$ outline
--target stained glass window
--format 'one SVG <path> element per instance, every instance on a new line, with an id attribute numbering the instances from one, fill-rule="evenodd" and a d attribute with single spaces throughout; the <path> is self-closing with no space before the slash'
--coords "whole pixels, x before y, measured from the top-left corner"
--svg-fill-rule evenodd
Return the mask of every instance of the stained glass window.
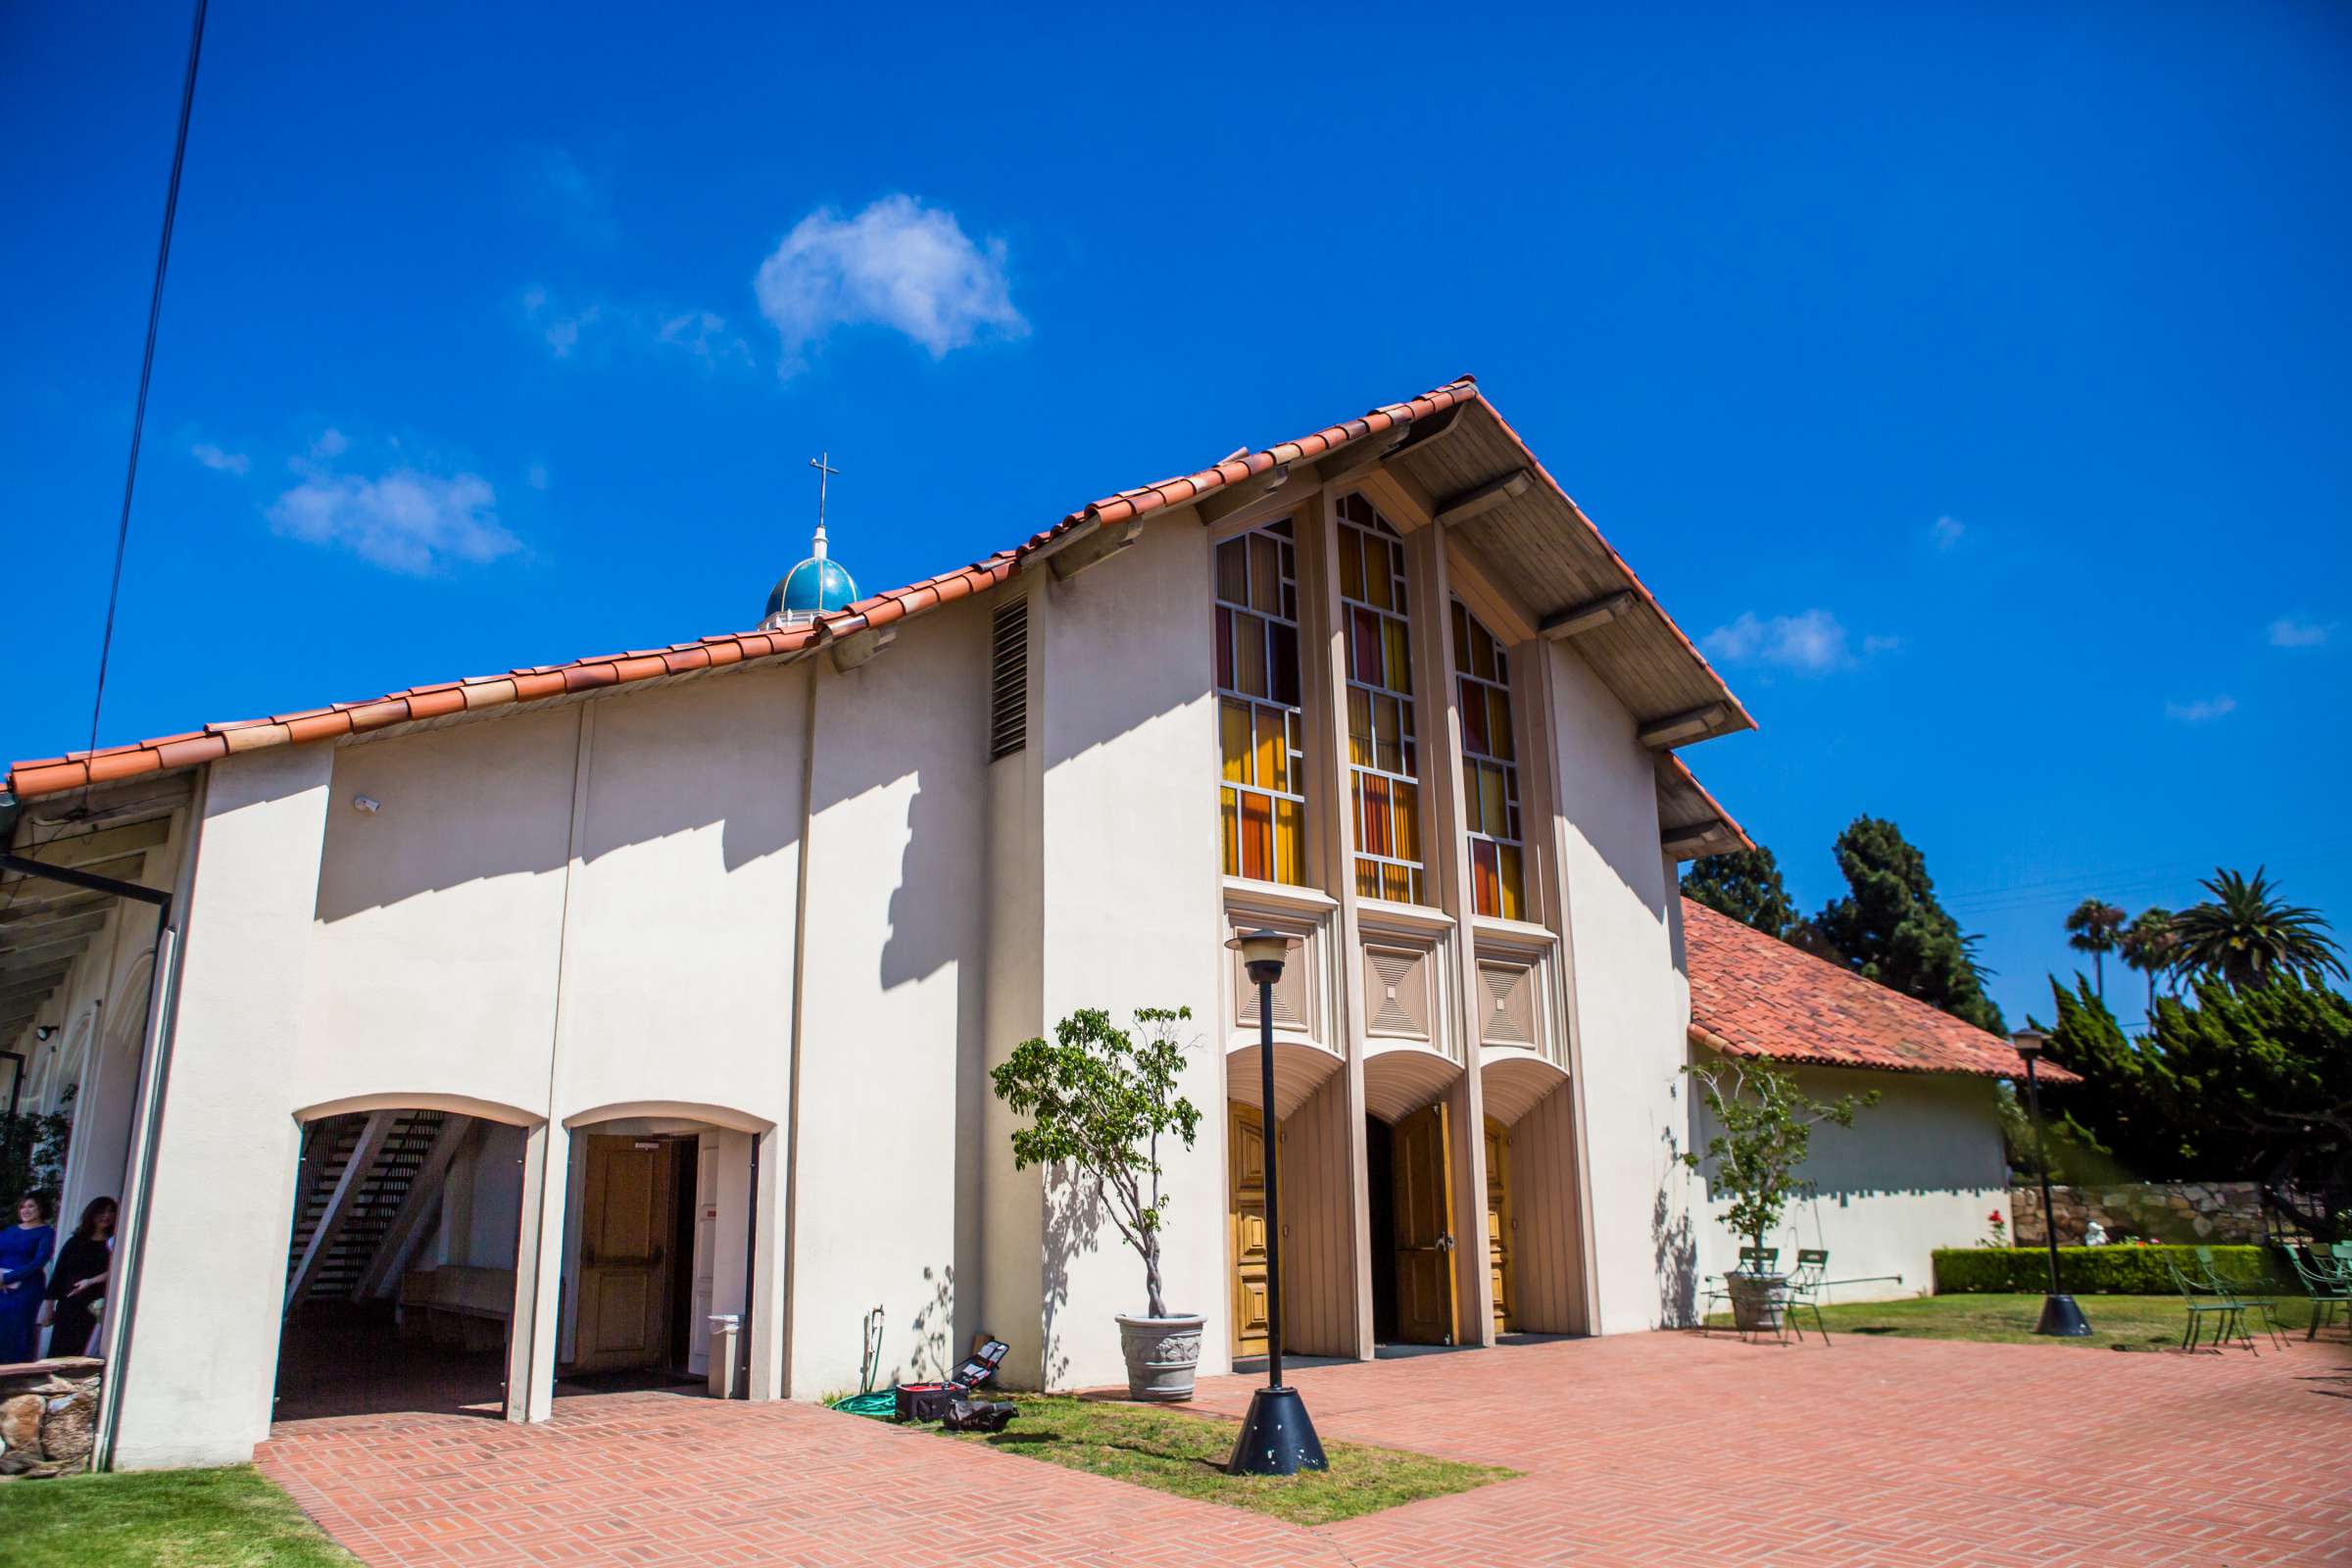
<path id="1" fill-rule="evenodd" d="M 1470 851 L 1473 906 L 1478 914 L 1514 919 L 1525 919 L 1524 848 L 1506 652 L 1458 600 L 1452 606 L 1452 625 L 1463 746 L 1463 809 Z"/>
<path id="2" fill-rule="evenodd" d="M 1426 903 L 1405 559 L 1403 543 L 1361 494 L 1341 501 L 1337 535 L 1347 666 L 1347 715 L 1355 840 L 1354 873 L 1357 896 L 1414 904 Z"/>
<path id="3" fill-rule="evenodd" d="M 1224 874 L 1296 885 L 1304 883 L 1303 773 L 1296 553 L 1292 524 L 1286 519 L 1222 542 L 1215 551 L 1215 654 L 1221 760 L 1220 801 Z"/>

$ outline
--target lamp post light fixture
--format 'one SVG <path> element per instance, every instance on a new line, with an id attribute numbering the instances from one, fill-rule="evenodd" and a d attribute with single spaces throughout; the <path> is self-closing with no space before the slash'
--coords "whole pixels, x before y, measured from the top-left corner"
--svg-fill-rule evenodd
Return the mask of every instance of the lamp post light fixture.
<path id="1" fill-rule="evenodd" d="M 2038 1104 L 2036 1062 L 2049 1038 L 2045 1032 L 2030 1027 L 2012 1033 L 2012 1045 L 2025 1062 L 2030 1113 L 2034 1124 L 2049 1273 L 2049 1286 L 2035 1333 L 2057 1337 L 2088 1337 L 2093 1331 L 2075 1299 L 2062 1289 L 2054 1208 L 2051 1196 L 2045 1133 Z"/>
<path id="2" fill-rule="evenodd" d="M 1256 1392 L 1226 1468 L 1229 1474 L 1292 1475 L 1300 1470 L 1326 1470 L 1327 1461 L 1299 1393 L 1284 1385 L 1281 1294 L 1281 1224 L 1278 1182 L 1272 990 L 1283 974 L 1289 952 L 1298 940 L 1279 931 L 1261 928 L 1235 935 L 1225 946 L 1241 955 L 1249 980 L 1258 988 L 1260 1073 L 1267 1260 L 1268 1379 L 1266 1387 Z"/>

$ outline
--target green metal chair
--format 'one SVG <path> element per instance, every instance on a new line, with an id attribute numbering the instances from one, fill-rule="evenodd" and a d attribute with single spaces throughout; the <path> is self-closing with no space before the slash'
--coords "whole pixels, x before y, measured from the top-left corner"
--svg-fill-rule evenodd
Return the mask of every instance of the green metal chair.
<path id="1" fill-rule="evenodd" d="M 1801 1328 L 1792 1314 L 1798 1308 L 1809 1309 L 1815 1317 L 1816 1327 L 1826 1347 L 1830 1342 L 1820 1308 L 1820 1298 L 1824 1287 L 1829 1254 L 1825 1249 L 1799 1249 L 1796 1255 L 1796 1264 L 1788 1278 L 1787 1288 L 1788 1298 L 1786 1309 L 1790 1326 L 1795 1329 L 1801 1343 Z"/>
<path id="2" fill-rule="evenodd" d="M 1777 1270 L 1778 1247 L 1740 1247 L 1739 1250 L 1739 1266 L 1734 1272 L 1743 1275 L 1769 1274 Z M 1706 1290 L 1699 1312 L 1699 1326 L 1703 1335 L 1708 1329 L 1708 1318 L 1719 1304 L 1729 1306 L 1731 1301 L 1731 1290 L 1727 1274 L 1724 1283 Z"/>
<path id="3" fill-rule="evenodd" d="M 2236 1301 L 2241 1308 L 2258 1313 L 2276 1348 L 2284 1348 L 2287 1342 L 2278 1322 L 2275 1299 L 2251 1293 L 2243 1282 L 2222 1275 L 2217 1268 L 2212 1248 L 2208 1246 L 2197 1246 L 2194 1250 L 2202 1283 L 2218 1296 Z"/>
<path id="4" fill-rule="evenodd" d="M 2352 1327 L 2352 1269 L 2339 1264 L 2331 1252 L 2315 1246 L 2304 1247 L 2301 1256 L 2293 1247 L 2282 1246 L 2281 1250 L 2310 1300 L 2311 1319 L 2306 1336 L 2308 1342 L 2326 1325 L 2338 1305 L 2347 1306 L 2347 1324 Z"/>
<path id="5" fill-rule="evenodd" d="M 2188 1277 L 2167 1256 L 2160 1259 L 2182 1297 L 2187 1315 L 2180 1349 L 2192 1353 L 2202 1342 L 2203 1328 L 2207 1318 L 2218 1318 L 2214 1347 L 2218 1351 L 2233 1337 L 2243 1339 L 2251 1350 L 2259 1351 L 2243 1323 L 2243 1309 L 2236 1301 L 2226 1298 L 2202 1301 L 2199 1295 L 2212 1293 Z"/>

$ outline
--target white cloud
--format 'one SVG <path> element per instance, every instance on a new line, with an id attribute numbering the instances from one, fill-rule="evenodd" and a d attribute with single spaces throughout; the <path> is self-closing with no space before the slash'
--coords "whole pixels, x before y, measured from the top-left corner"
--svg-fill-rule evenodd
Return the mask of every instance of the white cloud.
<path id="1" fill-rule="evenodd" d="M 191 456 L 208 469 L 241 475 L 249 471 L 251 465 L 249 456 L 242 454 L 232 454 L 212 443 L 197 443 L 190 448 Z"/>
<path id="2" fill-rule="evenodd" d="M 1937 517 L 1929 530 L 1932 540 L 1939 550 L 1949 551 L 1957 545 L 1966 533 L 1966 526 L 1958 519 L 1946 514 Z"/>
<path id="3" fill-rule="evenodd" d="M 1846 630 L 1832 612 L 1815 608 L 1796 615 L 1764 617 L 1746 612 L 1733 621 L 1710 632 L 1701 642 L 1706 653 L 1729 663 L 1755 663 L 1788 669 L 1803 674 L 1822 674 L 1853 663 Z M 1900 639 L 1874 637 L 1865 639 L 1864 652 L 1871 655 L 1897 646 Z"/>
<path id="4" fill-rule="evenodd" d="M 2168 718 L 2188 723 L 2202 723 L 2218 719 L 2233 711 L 2236 706 L 2234 699 L 2226 695 L 2184 703 L 2166 702 L 2165 711 Z"/>
<path id="5" fill-rule="evenodd" d="M 330 460 L 341 455 L 348 450 L 349 440 L 338 428 L 328 427 L 313 443 L 310 450 L 314 459 Z"/>
<path id="6" fill-rule="evenodd" d="M 742 338 L 729 330 L 724 318 L 709 311 L 689 310 L 662 319 L 655 335 L 659 344 L 683 350 L 710 366 L 726 363 L 738 363 L 748 367 L 752 362 L 752 350 Z"/>
<path id="7" fill-rule="evenodd" d="M 992 238 L 976 245 L 951 214 L 894 193 L 847 219 L 828 207 L 804 217 L 760 268 L 754 282 L 761 313 L 776 328 L 783 344 L 779 372 L 788 376 L 804 367 L 806 351 L 838 326 L 870 323 L 895 329 L 924 347 L 936 359 L 987 336 L 1019 337 L 1029 325 L 1010 300 L 1004 243 Z"/>
<path id="8" fill-rule="evenodd" d="M 534 284 L 523 291 L 520 301 L 524 321 L 543 338 L 556 359 L 588 358 L 588 351 L 619 343 L 646 349 L 682 352 L 714 368 L 723 366 L 749 368 L 753 363 L 752 348 L 721 315 L 707 310 L 649 305 L 624 305 L 597 299 L 584 304 L 557 301 L 545 287 Z"/>
<path id="9" fill-rule="evenodd" d="M 298 458 L 290 464 L 300 481 L 280 495 L 267 513 L 275 532 L 309 543 L 343 548 L 387 570 L 424 576 L 454 562 L 484 564 L 516 551 L 521 543 L 497 518 L 495 490 L 487 480 L 471 471 L 443 476 L 401 466 L 373 478 L 335 472 Z"/>
<path id="10" fill-rule="evenodd" d="M 2333 630 L 2333 625 L 2298 620 L 2288 616 L 2280 616 L 2269 624 L 2268 637 L 2269 645 L 2279 648 L 2308 648 L 2324 646 L 2328 643 Z"/>

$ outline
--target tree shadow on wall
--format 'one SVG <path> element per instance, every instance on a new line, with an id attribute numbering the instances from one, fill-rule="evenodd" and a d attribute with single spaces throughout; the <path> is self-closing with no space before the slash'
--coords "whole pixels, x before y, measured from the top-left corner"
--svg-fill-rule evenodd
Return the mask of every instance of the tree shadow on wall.
<path id="1" fill-rule="evenodd" d="M 1662 1325 L 1687 1328 L 1695 1321 L 1698 1284 L 1697 1251 L 1691 1217 L 1688 1206 L 1678 1209 L 1673 1201 L 1676 1173 L 1683 1169 L 1672 1128 L 1661 1131 L 1668 1157 L 1664 1175 L 1654 1197 L 1651 1229 Z"/>
<path id="2" fill-rule="evenodd" d="M 961 1360 L 955 1335 L 956 1298 L 956 1268 L 952 1265 L 937 1268 L 925 1267 L 922 1274 L 930 1289 L 924 1303 L 909 1320 L 915 1337 L 913 1364 L 917 1380 L 943 1379 Z"/>
<path id="3" fill-rule="evenodd" d="M 1058 1167 L 1049 1172 L 1045 1186 L 1046 1221 L 1044 1236 L 1044 1387 L 1051 1389 L 1060 1386 L 1066 1377 L 1070 1359 L 1060 1347 L 1059 1320 L 1069 1303 L 1069 1270 L 1072 1259 L 1098 1250 L 1104 1216 L 1101 1198 L 1095 1184 Z"/>

